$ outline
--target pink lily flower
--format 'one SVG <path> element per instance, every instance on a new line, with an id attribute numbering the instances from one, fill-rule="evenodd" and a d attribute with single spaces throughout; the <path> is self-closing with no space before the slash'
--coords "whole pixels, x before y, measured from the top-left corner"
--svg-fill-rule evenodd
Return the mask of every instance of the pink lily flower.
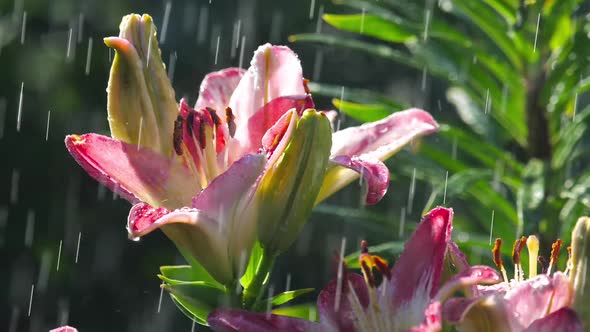
<path id="1" fill-rule="evenodd" d="M 382 162 L 413 139 L 437 131 L 438 125 L 427 112 L 415 109 L 396 113 L 378 122 L 344 130 L 331 135 L 327 118 L 313 109 L 314 105 L 305 85 L 299 60 L 289 48 L 283 46 L 261 45 L 255 53 L 248 70 L 231 68 L 208 74 L 201 84 L 199 95 L 194 110 L 183 99 L 178 106 L 160 57 L 152 21 L 148 15 L 128 15 L 122 20 L 120 37 L 105 38 L 105 43 L 116 50 L 108 90 L 109 121 L 112 137 L 92 134 L 66 136 L 66 145 L 71 155 L 90 175 L 135 205 L 130 211 L 127 228 L 133 240 L 161 228 L 190 261 L 195 258 L 218 281 L 226 285 L 237 279 L 256 238 L 280 239 L 281 243 L 273 245 L 280 251 L 293 241 L 315 204 L 363 174 L 367 185 L 366 200 L 371 205 L 383 197 L 389 182 L 389 172 Z M 297 202 L 290 214 L 296 219 L 294 227 L 277 227 L 279 221 L 268 217 L 268 213 L 285 209 L 285 200 Z M 302 158 L 285 158 L 290 153 Z M 287 159 L 294 164 L 280 166 Z M 303 178 L 298 182 L 281 180 Z M 283 174 L 291 167 L 291 175 Z M 267 224 L 259 227 L 260 219 Z"/>
<path id="2" fill-rule="evenodd" d="M 209 315 L 208 320 L 211 328 L 217 332 L 236 331 L 340 331 L 344 332 L 363 331 L 437 331 L 442 329 L 441 304 L 462 287 L 469 287 L 478 283 L 495 283 L 501 280 L 499 275 L 495 270 L 488 267 L 471 267 L 453 277 L 440 287 L 447 248 L 452 245 L 451 236 L 453 210 L 441 207 L 428 212 L 408 241 L 403 252 L 390 271 L 384 260 L 377 256 L 369 254 L 364 246 L 360 260 L 363 276 L 345 272 L 341 280 L 332 280 L 322 291 L 317 300 L 320 322 L 313 322 L 301 319 L 271 314 L 249 312 L 235 309 L 218 309 Z M 376 285 L 377 273 L 384 279 L 380 285 Z"/>
<path id="3" fill-rule="evenodd" d="M 552 249 L 550 262 L 546 273 L 537 274 L 537 261 L 539 249 L 539 241 L 535 236 L 523 237 L 515 242 L 512 256 L 515 268 L 515 277 L 509 281 L 500 254 L 501 239 L 497 239 L 493 252 L 495 262 L 502 272 L 504 282 L 495 285 L 487 286 L 480 285 L 465 290 L 466 297 L 449 299 L 443 305 L 443 315 L 446 320 L 456 325 L 459 331 L 507 331 L 512 332 L 531 331 L 552 332 L 556 331 L 579 332 L 584 331 L 582 324 L 572 306 L 574 297 L 574 290 L 569 276 L 571 267 L 571 260 L 565 272 L 553 272 L 562 243 L 560 239 L 555 242 Z M 524 249 L 525 243 L 528 249 L 529 257 L 529 277 L 525 279 L 525 273 L 520 260 L 520 252 Z M 455 247 L 452 253 L 463 267 L 468 266 L 464 255 Z"/>
<path id="4" fill-rule="evenodd" d="M 68 326 L 63 326 L 58 328 L 50 330 L 49 332 L 78 332 L 78 330 L 76 328 Z"/>

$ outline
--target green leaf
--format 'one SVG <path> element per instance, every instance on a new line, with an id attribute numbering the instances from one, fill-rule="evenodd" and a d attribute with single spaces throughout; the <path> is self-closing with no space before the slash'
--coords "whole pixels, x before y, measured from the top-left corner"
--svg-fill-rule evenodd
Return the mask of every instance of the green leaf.
<path id="1" fill-rule="evenodd" d="M 244 274 L 240 280 L 241 285 L 245 288 L 249 287 L 255 275 L 259 265 L 262 259 L 263 254 L 263 250 L 259 242 L 257 240 L 252 250 L 246 270 Z"/>
<path id="2" fill-rule="evenodd" d="M 297 318 L 313 321 L 318 321 L 318 312 L 316 306 L 313 304 L 303 304 L 305 305 L 300 305 L 284 307 L 276 308 L 272 310 L 273 314 Z"/>
<path id="3" fill-rule="evenodd" d="M 206 320 L 209 313 L 216 308 L 223 305 L 227 305 L 229 301 L 228 294 L 214 285 L 202 282 L 175 282 L 167 279 L 160 275 L 159 277 L 166 282 L 162 287 L 170 293 L 174 302 L 181 311 L 190 318 L 202 325 L 207 325 Z"/>
<path id="4" fill-rule="evenodd" d="M 572 154 L 575 148 L 581 140 L 588 128 L 587 119 L 590 115 L 590 107 L 588 107 L 578 114 L 576 116 L 569 125 L 565 126 L 565 129 L 561 129 L 554 145 L 554 150 L 551 163 L 552 169 L 557 170 L 562 169 L 568 161 L 572 160 Z"/>
<path id="5" fill-rule="evenodd" d="M 268 307 L 268 302 L 270 301 L 273 307 L 282 305 L 302 295 L 307 294 L 314 291 L 314 288 L 304 288 L 306 289 L 301 289 L 290 291 L 283 292 L 272 297 L 271 299 L 267 300 L 259 307 L 264 308 Z"/>
<path id="6" fill-rule="evenodd" d="M 200 265 L 196 266 L 186 265 L 179 265 L 177 266 L 161 266 L 160 269 L 162 275 L 169 279 L 181 281 L 201 281 L 217 285 L 222 288 L 222 285 L 212 278 L 206 270 Z"/>
<path id="7" fill-rule="evenodd" d="M 371 122 L 379 120 L 384 118 L 393 113 L 393 110 L 389 107 L 385 105 L 379 104 L 360 104 L 346 101 L 338 99 L 333 99 L 332 101 L 335 107 L 347 115 L 353 118 L 362 122 Z"/>
<path id="8" fill-rule="evenodd" d="M 402 26 L 391 21 L 386 20 L 380 17 L 369 14 L 338 15 L 330 14 L 325 14 L 323 17 L 324 21 L 337 28 L 344 30 L 374 37 L 386 41 L 399 43 L 407 41 L 411 39 L 416 39 L 415 35 L 408 31 Z"/>
<path id="9" fill-rule="evenodd" d="M 573 22 L 569 15 L 572 13 L 567 13 L 561 16 L 557 19 L 556 26 L 550 40 L 549 44 L 552 51 L 555 51 L 561 48 L 567 42 L 569 42 L 574 32 Z"/>
<path id="10" fill-rule="evenodd" d="M 397 103 L 391 100 L 387 97 L 378 93 L 368 90 L 339 86 L 322 83 L 314 83 L 312 82 L 307 85 L 314 94 L 336 98 L 359 103 L 368 104 L 381 104 L 385 107 L 389 107 L 393 110 L 401 110 L 406 109 L 409 107 L 403 104 Z"/>
<path id="11" fill-rule="evenodd" d="M 399 241 L 392 241 L 373 246 L 369 246 L 369 252 L 373 254 L 377 254 L 386 252 L 393 255 L 399 254 L 403 251 L 405 242 Z M 355 269 L 359 269 L 360 267 L 358 260 L 361 253 L 362 252 L 358 251 L 344 257 L 344 263 L 350 268 Z"/>
<path id="12" fill-rule="evenodd" d="M 185 315 L 192 320 L 199 324 L 204 326 L 208 326 L 207 319 L 208 314 L 213 310 L 207 307 L 203 307 L 198 304 L 194 304 L 177 297 L 172 294 L 170 294 L 172 300 L 179 310 Z"/>

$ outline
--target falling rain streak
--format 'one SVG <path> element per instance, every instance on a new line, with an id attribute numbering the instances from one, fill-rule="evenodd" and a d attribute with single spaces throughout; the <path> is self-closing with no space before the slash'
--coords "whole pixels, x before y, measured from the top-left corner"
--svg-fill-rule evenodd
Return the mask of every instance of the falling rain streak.
<path id="1" fill-rule="evenodd" d="M 217 37 L 216 48 L 214 62 L 215 65 L 217 65 L 218 61 L 219 48 L 220 42 L 220 37 L 222 36 L 218 35 Z"/>
<path id="2" fill-rule="evenodd" d="M 78 263 L 79 253 L 81 238 L 81 232 L 79 232 L 77 243 L 76 252 L 75 261 L 76 265 Z"/>
<path id="3" fill-rule="evenodd" d="M 360 29 L 359 33 L 362 34 L 363 34 L 364 30 L 364 25 L 366 13 L 366 9 L 364 8 L 362 8 L 361 19 L 360 25 Z"/>
<path id="4" fill-rule="evenodd" d="M 16 204 L 18 201 L 19 188 L 20 172 L 18 169 L 13 169 L 11 181 L 10 204 Z"/>
<path id="5" fill-rule="evenodd" d="M 32 304 L 33 297 L 34 291 L 34 284 L 32 284 L 31 287 L 30 298 L 28 310 L 28 316 L 29 318 L 31 314 Z"/>
<path id="6" fill-rule="evenodd" d="M 246 39 L 246 38 L 245 34 L 241 39 L 241 45 L 239 59 L 239 68 L 243 68 L 243 63 L 244 51 Z"/>
<path id="7" fill-rule="evenodd" d="M 405 224 L 406 214 L 406 208 L 404 207 L 401 208 L 400 217 L 400 221 L 399 232 L 398 234 L 400 239 L 403 237 Z"/>
<path id="8" fill-rule="evenodd" d="M 22 20 L 21 33 L 20 40 L 20 44 L 23 45 L 25 41 L 26 29 L 27 17 L 27 13 L 25 10 L 23 13 Z"/>
<path id="9" fill-rule="evenodd" d="M 313 19 L 315 10 L 315 0 L 311 0 L 309 14 L 309 18 L 310 20 Z"/>
<path id="10" fill-rule="evenodd" d="M 170 55 L 168 67 L 168 77 L 171 82 L 173 82 L 173 80 L 175 69 L 177 57 L 177 55 L 176 51 L 175 51 L 170 54 Z"/>
<path id="11" fill-rule="evenodd" d="M 160 35 L 160 44 L 164 44 L 166 40 L 166 36 L 169 22 L 169 18 L 171 9 L 172 2 L 168 1 L 165 6 L 165 10 L 163 22 Z"/>
<path id="12" fill-rule="evenodd" d="M 71 56 L 72 40 L 73 29 L 71 28 L 70 27 L 68 34 L 68 38 L 66 55 L 66 59 L 69 60 L 70 60 Z"/>
<path id="13" fill-rule="evenodd" d="M 49 110 L 47 115 L 46 130 L 45 140 L 48 141 L 49 128 L 50 122 L 51 111 Z"/>
<path id="14" fill-rule="evenodd" d="M 535 53 L 536 52 L 537 44 L 538 35 L 540 22 L 541 14 L 542 13 L 539 13 L 537 19 L 536 29 L 535 34 L 534 42 L 533 53 Z"/>
<path id="15" fill-rule="evenodd" d="M 17 117 L 17 124 L 16 126 L 17 132 L 20 132 L 21 126 L 22 116 L 23 96 L 24 82 L 21 82 L 21 86 L 20 90 L 19 101 Z"/>
<path id="16" fill-rule="evenodd" d="M 5 122 L 6 112 L 7 102 L 6 104 L 6 99 L 0 97 L 0 139 L 2 139 L 4 135 Z"/>
<path id="17" fill-rule="evenodd" d="M 89 37 L 88 44 L 86 61 L 85 70 L 85 75 L 89 75 L 90 71 L 91 60 L 92 54 L 93 42 L 93 38 L 91 37 Z"/>
<path id="18" fill-rule="evenodd" d="M 344 236 L 342 239 L 340 251 L 340 255 L 339 255 L 341 260 L 338 265 L 337 280 L 335 299 L 334 308 L 335 312 L 338 312 L 340 305 L 342 295 L 341 293 L 343 277 L 343 262 L 346 245 L 346 239 Z"/>
<path id="19" fill-rule="evenodd" d="M 492 243 L 492 238 L 494 222 L 495 210 L 492 210 L 491 223 L 490 230 L 489 243 L 490 247 Z"/>
<path id="20" fill-rule="evenodd" d="M 31 248 L 33 243 L 34 234 L 35 220 L 35 212 L 32 210 L 28 210 L 27 215 L 25 233 L 24 243 L 26 247 Z"/>
<path id="21" fill-rule="evenodd" d="M 423 36 L 423 40 L 425 43 L 428 39 L 428 36 L 430 24 L 431 15 L 431 11 L 430 9 L 426 9 L 425 15 L 425 19 Z"/>
<path id="22" fill-rule="evenodd" d="M 64 241 L 60 240 L 59 244 L 58 255 L 57 260 L 56 271 L 59 271 L 60 262 L 62 247 L 62 242 Z"/>
<path id="23" fill-rule="evenodd" d="M 448 183 L 448 171 L 446 171 L 445 180 L 444 188 L 443 199 L 443 205 L 446 204 L 447 185 Z"/>
<path id="24" fill-rule="evenodd" d="M 164 288 L 162 287 L 160 287 L 160 291 L 159 300 L 158 302 L 157 313 L 160 313 L 162 301 L 163 293 Z M 163 286 L 163 283 L 162 284 Z"/>
<path id="25" fill-rule="evenodd" d="M 413 203 L 415 192 L 415 182 L 416 172 L 416 168 L 414 168 L 411 180 L 411 182 L 408 195 L 408 205 L 407 209 L 409 214 L 413 213 L 412 212 Z"/>

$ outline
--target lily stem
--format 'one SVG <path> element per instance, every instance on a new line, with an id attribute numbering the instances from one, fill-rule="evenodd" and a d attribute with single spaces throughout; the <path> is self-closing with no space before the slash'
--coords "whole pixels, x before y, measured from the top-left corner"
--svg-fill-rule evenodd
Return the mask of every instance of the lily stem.
<path id="1" fill-rule="evenodd" d="M 256 308 L 265 290 L 270 278 L 270 274 L 276 258 L 276 254 L 263 249 L 262 257 L 261 258 L 252 281 L 244 291 L 242 303 L 244 308 L 252 310 Z"/>

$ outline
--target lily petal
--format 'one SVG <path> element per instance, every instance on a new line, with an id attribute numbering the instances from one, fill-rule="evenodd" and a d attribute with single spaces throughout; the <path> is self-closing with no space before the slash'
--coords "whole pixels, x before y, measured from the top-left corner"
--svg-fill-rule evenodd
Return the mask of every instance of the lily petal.
<path id="1" fill-rule="evenodd" d="M 331 158 L 320 192 L 316 201 L 317 204 L 351 182 L 350 179 L 356 177 L 358 172 L 363 178 L 362 182 L 364 202 L 370 205 L 375 204 L 381 200 L 387 191 L 390 179 L 390 174 L 388 168 L 380 161 L 369 156 L 356 156 L 350 157 L 345 155 L 342 155 Z"/>
<path id="2" fill-rule="evenodd" d="M 487 284 L 496 284 L 502 282 L 502 276 L 493 268 L 486 266 L 473 266 L 449 279 L 439 291 L 436 297 L 438 301 L 443 302 L 450 297 L 457 291 L 462 289 L 466 289 L 470 290 L 472 285 Z"/>
<path id="3" fill-rule="evenodd" d="M 231 97 L 229 105 L 233 111 L 236 118 L 236 124 L 238 128 L 246 124 L 249 118 L 257 111 L 267 103 L 274 99 L 282 96 L 301 95 L 305 95 L 306 93 L 303 83 L 303 76 L 300 62 L 296 54 L 290 48 L 283 46 L 275 46 L 268 44 L 260 46 L 255 52 L 248 70 L 243 77 Z"/>
<path id="4" fill-rule="evenodd" d="M 355 319 L 355 314 L 352 301 L 358 301 L 364 310 L 369 304 L 369 293 L 363 277 L 357 274 L 345 271 L 341 281 L 334 279 L 328 283 L 319 295 L 317 302 L 321 322 L 336 327 L 337 331 L 344 332 L 351 332 L 355 331 L 354 323 Z M 340 285 L 340 291 L 337 290 Z"/>
<path id="5" fill-rule="evenodd" d="M 198 99 L 195 105 L 195 109 L 201 109 L 209 107 L 215 110 L 220 118 L 225 118 L 225 110 L 229 105 L 230 97 L 238 85 L 245 71 L 245 70 L 238 68 L 228 68 L 222 70 L 210 73 L 203 79 L 200 86 Z"/>
<path id="6" fill-rule="evenodd" d="M 192 196 L 201 189 L 193 180 L 193 175 L 174 159 L 169 159 L 154 151 L 97 134 L 86 134 L 84 135 L 70 135 L 66 137 L 65 143 L 69 152 L 88 174 L 132 203 L 136 203 L 140 200 L 155 206 L 164 206 L 171 209 L 190 205 Z"/>
<path id="7" fill-rule="evenodd" d="M 75 328 L 70 326 L 63 326 L 58 328 L 50 330 L 49 332 L 77 332 L 79 331 Z"/>
<path id="8" fill-rule="evenodd" d="M 209 314 L 207 320 L 211 329 L 217 332 L 267 332 L 286 331 L 291 332 L 326 331 L 320 324 L 302 319 L 271 314 L 266 314 L 256 313 L 235 309 L 217 309 Z"/>
<path id="9" fill-rule="evenodd" d="M 568 308 L 562 308 L 543 318 L 534 321 L 524 332 L 553 332 L 557 331 L 564 332 L 584 332 L 584 327 L 573 310 Z"/>
<path id="10" fill-rule="evenodd" d="M 309 95 L 300 95 L 296 96 L 284 96 L 273 99 L 262 107 L 247 120 L 247 122 L 237 126 L 234 141 L 236 145 L 232 146 L 232 156 L 241 155 L 251 153 L 256 153 L 261 146 L 262 139 L 265 134 L 284 114 L 293 109 L 301 116 L 304 110 L 314 108 L 313 101 Z"/>
<path id="11" fill-rule="evenodd" d="M 398 321 L 407 322 L 407 326 L 419 325 L 423 320 L 425 311 L 431 299 L 436 295 L 441 277 L 446 247 L 451 238 L 453 210 L 442 207 L 437 207 L 428 213 L 423 219 L 407 242 L 404 250 L 392 269 L 392 277 L 387 288 L 390 294 L 388 297 L 392 300 L 392 306 Z"/>
<path id="12" fill-rule="evenodd" d="M 411 109 L 403 111 L 397 112 L 379 121 L 369 123 L 356 127 L 350 127 L 333 134 L 333 143 L 331 151 L 331 156 L 344 155 L 350 156 L 367 154 L 380 160 L 385 160 L 402 148 L 412 140 L 421 136 L 433 133 L 437 131 L 438 125 L 429 113 L 419 109 Z"/>
<path id="13" fill-rule="evenodd" d="M 420 325 L 407 330 L 407 332 L 436 332 L 441 331 L 442 327 L 442 317 L 441 313 L 442 311 L 440 302 L 435 301 L 430 303 L 426 309 L 424 313 L 424 321 Z"/>
<path id="14" fill-rule="evenodd" d="M 233 280 L 232 268 L 227 249 L 228 244 L 227 233 L 222 224 L 208 216 L 202 211 L 186 208 L 170 211 L 164 208 L 154 208 L 144 203 L 138 203 L 130 210 L 127 227 L 130 238 L 135 240 L 160 228 L 176 245 L 180 249 L 192 256 L 220 283 L 225 284 Z"/>

